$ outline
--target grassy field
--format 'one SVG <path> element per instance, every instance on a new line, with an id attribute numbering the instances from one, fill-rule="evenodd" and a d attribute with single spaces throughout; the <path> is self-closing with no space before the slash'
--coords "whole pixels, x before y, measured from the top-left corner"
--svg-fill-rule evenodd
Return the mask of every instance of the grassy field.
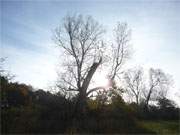
<path id="1" fill-rule="evenodd" d="M 174 135 L 172 134 L 176 135 L 176 134 L 180 135 L 180 121 L 164 121 L 160 120 L 158 121 L 142 121 L 140 122 L 143 127 L 145 127 L 145 128 L 155 132 L 159 135 Z"/>

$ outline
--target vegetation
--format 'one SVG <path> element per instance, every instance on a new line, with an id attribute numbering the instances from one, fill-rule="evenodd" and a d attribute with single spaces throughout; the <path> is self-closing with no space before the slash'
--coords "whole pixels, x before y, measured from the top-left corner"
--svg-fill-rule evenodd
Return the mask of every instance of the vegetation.
<path id="1" fill-rule="evenodd" d="M 148 129 L 155 132 L 160 135 L 169 134 L 178 134 L 180 132 L 179 125 L 179 121 L 175 120 L 177 121 L 171 121 L 167 120 L 169 121 L 161 120 L 157 120 L 159 121 L 153 120 L 155 121 L 142 121 L 141 124 Z"/>
<path id="2" fill-rule="evenodd" d="M 179 109 L 174 106 L 169 104 L 169 100 L 165 103 L 159 102 L 159 106 L 152 106 L 148 113 L 141 110 L 139 106 L 134 106 L 137 104 L 129 104 L 124 101 L 121 96 L 113 94 L 111 102 L 107 104 L 103 101 L 105 99 L 100 97 L 94 100 L 90 99 L 88 101 L 88 109 L 85 116 L 81 117 L 74 117 L 75 106 L 77 101 L 77 97 L 67 99 L 67 98 L 59 93 L 54 94 L 41 90 L 33 91 L 32 87 L 28 86 L 24 84 L 13 83 L 9 81 L 4 77 L 1 76 L 1 89 L 1 113 L 2 133 L 69 133 L 67 134 L 76 133 L 161 133 L 175 133 L 179 132 L 178 128 L 179 124 L 177 121 L 179 118 Z M 169 110 L 164 112 L 164 109 Z M 164 121 L 165 118 L 168 121 Z M 174 118 L 174 122 L 170 122 L 173 120 Z"/>

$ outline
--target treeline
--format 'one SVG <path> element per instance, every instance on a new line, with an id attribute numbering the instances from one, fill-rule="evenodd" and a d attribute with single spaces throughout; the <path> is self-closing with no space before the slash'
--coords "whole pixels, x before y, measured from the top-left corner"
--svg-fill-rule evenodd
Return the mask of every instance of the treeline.
<path id="1" fill-rule="evenodd" d="M 42 90 L 35 90 L 30 86 L 24 84 L 14 83 L 9 80 L 6 76 L 1 76 L 1 89 L 0 93 L 1 97 L 1 129 L 2 133 L 65 133 L 69 134 L 78 133 L 154 133 L 146 129 L 139 123 L 140 120 L 149 119 L 156 119 L 179 120 L 179 108 L 176 107 L 172 101 L 166 98 L 159 99 L 157 105 L 150 105 L 147 110 L 142 103 L 126 103 L 123 99 L 121 95 L 116 93 L 112 90 L 109 94 L 102 92 L 97 94 L 96 98 L 88 98 L 88 102 L 87 111 L 85 116 L 79 116 L 75 110 L 78 97 L 78 95 L 74 96 L 68 98 L 68 97 L 60 93 L 53 94 L 50 92 Z M 108 98 L 111 97 L 111 100 Z"/>

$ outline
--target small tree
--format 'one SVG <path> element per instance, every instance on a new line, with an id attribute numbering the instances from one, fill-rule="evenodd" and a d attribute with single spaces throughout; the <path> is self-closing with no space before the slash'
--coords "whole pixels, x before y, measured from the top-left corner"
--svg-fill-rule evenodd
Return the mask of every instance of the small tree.
<path id="1" fill-rule="evenodd" d="M 145 89 L 144 94 L 145 100 L 145 104 L 146 108 L 148 107 L 150 99 L 151 100 L 156 100 L 160 97 L 165 97 L 167 93 L 167 89 L 168 90 L 170 85 L 172 81 L 171 82 L 171 77 L 167 74 L 165 74 L 162 70 L 158 69 L 152 69 L 152 67 L 149 71 L 149 87 Z"/>
<path id="2" fill-rule="evenodd" d="M 130 56 L 131 52 L 130 40 L 131 36 L 131 31 L 128 27 L 127 23 L 124 23 L 118 22 L 115 28 L 114 29 L 114 41 L 112 45 L 111 46 L 111 51 L 113 51 L 110 54 L 109 68 L 110 66 L 109 78 L 110 86 L 111 86 L 109 90 L 111 90 L 109 94 L 112 96 L 122 96 L 122 94 L 124 91 L 122 88 L 117 85 L 117 81 L 121 81 L 121 76 L 123 72 L 122 69 L 122 67 L 126 61 Z"/>
<path id="3" fill-rule="evenodd" d="M 131 31 L 128 27 L 127 23 L 122 23 L 118 22 L 118 23 L 114 30 L 115 43 L 112 44 L 111 63 L 112 63 L 111 68 L 110 74 L 110 78 L 112 81 L 115 80 L 116 77 L 120 77 L 118 76 L 120 75 L 122 66 L 129 57 L 130 55 L 130 46 L 129 42 L 130 42 Z"/>
<path id="4" fill-rule="evenodd" d="M 143 73 L 142 68 L 138 68 L 140 69 L 134 69 L 134 70 L 132 69 L 127 71 L 124 76 L 126 88 L 127 88 L 127 91 L 129 94 L 134 96 L 136 100 L 136 104 L 139 105 L 139 99 L 144 88 L 145 87 L 143 77 Z"/>
<path id="5" fill-rule="evenodd" d="M 174 108 L 176 107 L 176 105 L 174 101 L 170 100 L 165 97 L 161 97 L 163 98 L 158 98 L 158 105 L 160 108 L 161 109 Z"/>

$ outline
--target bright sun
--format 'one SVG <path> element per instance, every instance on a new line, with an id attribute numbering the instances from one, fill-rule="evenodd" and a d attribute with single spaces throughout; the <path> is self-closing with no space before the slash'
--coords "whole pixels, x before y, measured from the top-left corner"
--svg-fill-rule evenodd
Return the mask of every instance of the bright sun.
<path id="1" fill-rule="evenodd" d="M 99 86 L 108 87 L 109 83 L 109 81 L 107 77 L 106 73 L 101 71 L 102 72 L 99 72 L 95 73 L 94 77 L 93 81 L 94 79 L 94 84 L 95 86 Z"/>

